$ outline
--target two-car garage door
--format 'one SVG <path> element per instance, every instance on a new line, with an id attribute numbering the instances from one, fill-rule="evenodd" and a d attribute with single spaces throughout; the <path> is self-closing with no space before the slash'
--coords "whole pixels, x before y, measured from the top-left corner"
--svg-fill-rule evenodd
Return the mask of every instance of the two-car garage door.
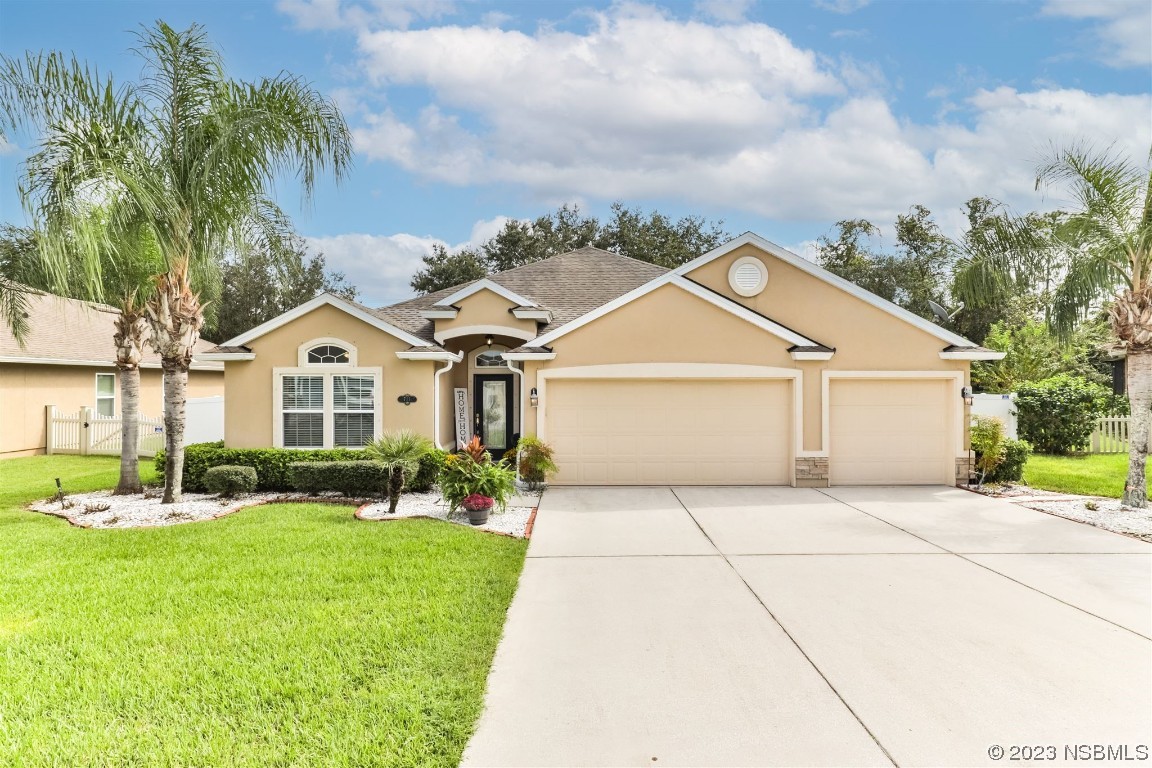
<path id="1" fill-rule="evenodd" d="M 555 450 L 555 460 L 560 469 L 553 481 L 558 484 L 600 485 L 725 484 L 789 484 L 791 477 L 792 405 L 791 380 L 621 379 L 559 380 L 548 383 L 546 408 L 547 438 Z"/>

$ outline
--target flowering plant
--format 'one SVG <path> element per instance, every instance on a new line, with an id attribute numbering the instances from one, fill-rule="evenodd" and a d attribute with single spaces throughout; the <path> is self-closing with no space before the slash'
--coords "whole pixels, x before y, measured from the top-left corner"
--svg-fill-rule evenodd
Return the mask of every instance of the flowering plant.
<path id="1" fill-rule="evenodd" d="M 467 510 L 482 510 L 491 508 L 495 503 L 493 498 L 479 493 L 473 493 L 464 498 L 460 504 Z"/>

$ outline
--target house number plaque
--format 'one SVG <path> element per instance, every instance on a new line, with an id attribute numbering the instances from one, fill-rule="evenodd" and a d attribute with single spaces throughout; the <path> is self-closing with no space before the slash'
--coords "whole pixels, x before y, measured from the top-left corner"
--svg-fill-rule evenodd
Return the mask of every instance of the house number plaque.
<path id="1" fill-rule="evenodd" d="M 409 394 L 403 394 L 397 398 L 398 402 L 399 402 L 407 406 L 417 402 L 417 397 L 413 395 Z"/>

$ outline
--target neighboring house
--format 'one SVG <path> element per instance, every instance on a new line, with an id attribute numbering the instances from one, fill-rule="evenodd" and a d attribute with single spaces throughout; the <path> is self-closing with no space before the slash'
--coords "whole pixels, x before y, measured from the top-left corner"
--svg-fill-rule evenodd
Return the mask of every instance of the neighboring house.
<path id="1" fill-rule="evenodd" d="M 455 398 L 467 405 L 465 428 L 499 453 L 521 434 L 535 434 L 555 447 L 558 484 L 776 484 L 787 485 L 949 483 L 968 474 L 965 388 L 971 361 L 1003 357 L 936 326 L 753 234 L 746 234 L 673 271 L 593 248 L 585 248 L 378 310 L 325 294 L 197 358 L 226 362 L 226 444 L 236 447 L 319 447 L 360 445 L 386 429 L 409 428 L 433 437 L 446 449 L 457 445 Z"/>
<path id="2" fill-rule="evenodd" d="M 55 405 L 60 413 L 76 413 L 83 407 L 90 407 L 96 415 L 112 417 L 120 415 L 120 395 L 113 340 L 116 309 L 111 307 L 30 291 L 28 314 L 30 330 L 23 349 L 15 340 L 6 324 L 0 323 L 0 459 L 45 453 L 46 446 L 46 406 Z M 148 350 L 141 367 L 140 414 L 160 417 L 163 408 L 162 379 L 159 356 Z M 217 362 L 194 362 L 189 375 L 188 398 L 223 395 L 223 365 Z M 201 340 L 196 349 L 205 351 L 214 345 Z"/>

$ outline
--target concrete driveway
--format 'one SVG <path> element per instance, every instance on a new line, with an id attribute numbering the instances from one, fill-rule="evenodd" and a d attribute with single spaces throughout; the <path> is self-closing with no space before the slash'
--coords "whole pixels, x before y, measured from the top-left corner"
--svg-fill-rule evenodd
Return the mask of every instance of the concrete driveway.
<path id="1" fill-rule="evenodd" d="M 1098 745 L 1126 748 L 1131 757 L 1152 735 L 1152 545 L 952 488 L 883 488 L 562 488 L 549 490 L 542 501 L 523 574 L 488 683 L 486 708 L 462 762 L 468 766 L 797 766 L 1014 764 L 1012 747 L 1053 747 L 1057 764 Z"/>

